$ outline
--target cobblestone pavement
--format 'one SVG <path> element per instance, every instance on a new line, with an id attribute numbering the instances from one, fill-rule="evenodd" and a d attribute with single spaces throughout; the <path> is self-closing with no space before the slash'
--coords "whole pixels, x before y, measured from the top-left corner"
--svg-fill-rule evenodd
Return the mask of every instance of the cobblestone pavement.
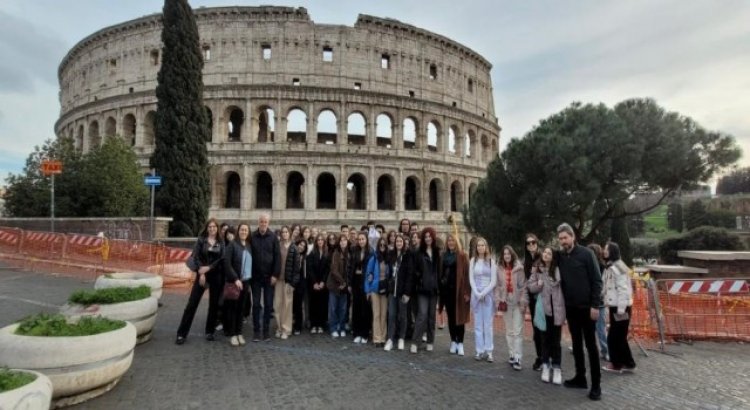
<path id="1" fill-rule="evenodd" d="M 448 330 L 437 330 L 436 350 L 431 353 L 421 351 L 416 355 L 399 351 L 385 352 L 370 345 L 355 345 L 348 340 L 333 340 L 329 336 L 304 334 L 285 341 L 250 343 L 244 348 L 232 348 L 223 336 L 207 343 L 200 335 L 205 320 L 206 300 L 202 303 L 186 345 L 176 346 L 173 342 L 176 328 L 187 298 L 185 294 L 165 292 L 152 341 L 137 347 L 132 367 L 110 393 L 76 407 L 82 409 L 131 409 L 316 408 L 557 408 L 677 409 L 698 408 L 750 408 L 750 349 L 743 344 L 696 343 L 692 345 L 669 345 L 668 350 L 676 356 L 650 352 L 647 358 L 633 345 L 638 368 L 634 375 L 602 375 L 603 402 L 590 402 L 584 390 L 573 390 L 541 383 L 538 372 L 532 372 L 528 358 L 523 371 L 515 372 L 505 362 L 506 343 L 503 335 L 495 334 L 495 364 L 473 361 L 473 337 L 469 330 L 466 335 L 466 358 L 448 355 Z M 0 325 L 4 326 L 26 315 L 42 311 L 54 311 L 73 290 L 93 287 L 92 281 L 54 275 L 23 272 L 0 267 Z M 573 375 L 573 356 L 564 351 L 563 376 Z M 526 353 L 534 351 L 528 339 L 524 346 Z"/>

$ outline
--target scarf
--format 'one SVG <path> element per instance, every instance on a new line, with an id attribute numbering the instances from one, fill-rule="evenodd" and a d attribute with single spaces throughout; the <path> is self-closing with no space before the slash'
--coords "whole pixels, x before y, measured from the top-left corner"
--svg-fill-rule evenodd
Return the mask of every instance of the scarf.
<path id="1" fill-rule="evenodd" d="M 514 289 L 512 281 L 512 267 L 508 267 L 506 266 L 504 267 L 506 280 L 507 288 L 507 293 L 513 293 Z"/>
<path id="2" fill-rule="evenodd" d="M 446 251 L 443 256 L 443 261 L 444 265 L 448 266 L 452 265 L 456 263 L 456 253 L 451 251 Z"/>

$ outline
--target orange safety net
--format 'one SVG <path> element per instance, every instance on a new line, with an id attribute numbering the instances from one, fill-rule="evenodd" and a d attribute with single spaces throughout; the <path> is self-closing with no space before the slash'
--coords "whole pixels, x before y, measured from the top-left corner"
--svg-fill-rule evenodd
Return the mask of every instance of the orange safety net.
<path id="1" fill-rule="evenodd" d="M 28 231 L 15 228 L 0 227 L 0 259 L 10 265 L 24 269 L 52 273 L 65 274 L 92 279 L 101 274 L 122 271 L 134 271 L 147 272 L 162 275 L 165 287 L 184 287 L 192 283 L 193 276 L 185 264 L 192 251 L 178 248 L 172 248 L 157 242 L 111 239 L 104 237 L 80 234 L 68 234 Z"/>
<path id="2" fill-rule="evenodd" d="M 679 293 L 673 294 L 666 291 L 658 291 L 667 336 L 683 340 L 719 340 L 750 341 L 750 294 L 735 294 L 731 295 L 711 294 Z"/>

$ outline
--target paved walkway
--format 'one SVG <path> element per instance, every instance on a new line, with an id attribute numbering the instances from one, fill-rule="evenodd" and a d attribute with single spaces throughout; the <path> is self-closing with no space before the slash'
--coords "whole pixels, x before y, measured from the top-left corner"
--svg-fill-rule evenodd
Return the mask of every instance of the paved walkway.
<path id="1" fill-rule="evenodd" d="M 173 344 L 174 335 L 187 295 L 167 292 L 163 296 L 153 340 L 137 348 L 133 365 L 114 390 L 75 409 L 179 409 L 268 408 L 410 408 L 482 408 L 602 408 L 635 409 L 750 408 L 750 347 L 741 344 L 696 343 L 692 345 L 670 345 L 668 349 L 678 356 L 650 352 L 647 358 L 634 346 L 638 372 L 631 375 L 602 375 L 603 402 L 590 402 L 584 390 L 571 390 L 541 383 L 538 372 L 531 371 L 529 360 L 522 372 L 516 372 L 505 363 L 506 345 L 503 335 L 495 335 L 497 361 L 492 364 L 473 361 L 473 336 L 467 331 L 467 356 L 462 358 L 448 354 L 448 330 L 437 330 L 436 351 L 431 353 L 385 352 L 370 345 L 362 346 L 321 335 L 304 334 L 285 341 L 250 343 L 245 348 L 232 348 L 222 336 L 212 343 L 204 341 L 199 333 L 204 325 L 206 304 L 202 304 L 187 343 L 181 347 Z M 26 315 L 42 311 L 54 311 L 73 290 L 91 288 L 92 282 L 75 278 L 17 271 L 0 267 L 0 325 L 4 326 Z M 564 378 L 573 374 L 573 356 L 565 352 L 563 358 Z M 533 348 L 527 340 L 524 352 L 531 352 Z"/>

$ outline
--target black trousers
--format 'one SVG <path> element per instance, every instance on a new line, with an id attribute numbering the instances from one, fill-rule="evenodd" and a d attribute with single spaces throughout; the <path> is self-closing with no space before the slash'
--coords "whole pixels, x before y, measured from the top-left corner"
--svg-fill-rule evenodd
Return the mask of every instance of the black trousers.
<path id="1" fill-rule="evenodd" d="M 354 337 L 369 338 L 369 335 L 372 324 L 372 310 L 366 296 L 364 289 L 364 275 L 360 275 L 354 274 L 352 282 L 352 295 L 351 299 L 352 307 L 352 332 Z"/>
<path id="2" fill-rule="evenodd" d="M 208 275 L 206 281 L 206 288 L 200 285 L 198 280 L 195 280 L 177 332 L 177 336 L 185 337 L 189 334 L 195 314 L 205 291 L 208 287 L 209 293 L 208 315 L 206 320 L 205 329 L 205 334 L 213 334 L 217 323 L 217 318 L 219 299 L 223 291 L 223 277 L 220 275 Z"/>
<path id="3" fill-rule="evenodd" d="M 542 341 L 542 353 L 541 357 L 542 363 L 550 364 L 554 367 L 560 368 L 561 362 L 561 326 L 555 326 L 554 319 L 552 316 L 546 316 L 546 332 L 539 331 Z M 536 327 L 533 328 L 537 330 Z"/>
<path id="4" fill-rule="evenodd" d="M 252 295 L 250 290 L 251 288 L 250 281 L 244 281 L 243 284 L 247 283 L 247 291 L 240 296 L 243 297 L 242 310 L 241 310 L 243 318 L 248 318 L 251 314 L 251 310 L 253 305 L 252 300 Z"/>
<path id="5" fill-rule="evenodd" d="M 319 290 L 315 290 L 310 287 L 308 292 L 309 302 L 309 308 L 310 326 L 313 327 L 325 328 L 327 323 L 328 297 L 329 292 L 326 286 Z"/>
<path id="6" fill-rule="evenodd" d="M 542 358 L 543 350 L 543 332 L 534 326 L 532 326 L 533 332 L 533 341 L 535 349 L 536 357 L 538 359 Z M 536 306 L 537 294 L 533 294 L 529 292 L 529 308 L 533 311 L 534 307 Z"/>
<path id="7" fill-rule="evenodd" d="M 223 308 L 225 333 L 228 337 L 241 335 L 243 327 L 243 316 L 244 306 L 248 298 L 250 285 L 249 281 L 243 281 L 243 287 L 237 300 L 232 300 L 224 299 L 224 304 Z"/>
<path id="8" fill-rule="evenodd" d="M 628 315 L 628 320 L 616 321 L 614 316 L 617 311 L 616 307 L 609 307 L 610 321 L 610 326 L 607 338 L 607 343 L 611 362 L 614 367 L 635 367 L 635 363 L 627 339 L 629 325 L 631 312 L 631 307 L 627 307 L 626 311 Z"/>
<path id="9" fill-rule="evenodd" d="M 448 292 L 443 294 L 443 298 L 448 318 L 448 324 L 451 341 L 457 343 L 463 343 L 465 332 L 465 325 L 456 325 L 456 289 L 448 289 Z"/>
<path id="10" fill-rule="evenodd" d="M 566 306 L 566 312 L 569 329 L 572 338 L 574 359 L 576 372 L 576 377 L 585 378 L 586 372 L 586 365 L 583 350 L 583 344 L 585 343 L 590 365 L 591 383 L 591 388 L 600 387 L 601 371 L 595 332 L 596 321 L 591 320 L 589 307 L 580 307 Z"/>
<path id="11" fill-rule="evenodd" d="M 295 288 L 293 294 L 293 331 L 301 331 L 304 326 L 304 322 L 303 309 L 306 290 L 307 285 L 303 278 Z"/>

